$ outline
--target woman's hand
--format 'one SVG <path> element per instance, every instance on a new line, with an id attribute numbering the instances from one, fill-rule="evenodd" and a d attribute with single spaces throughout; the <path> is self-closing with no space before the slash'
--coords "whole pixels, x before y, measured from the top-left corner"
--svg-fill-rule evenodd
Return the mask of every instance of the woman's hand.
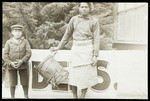
<path id="1" fill-rule="evenodd" d="M 95 55 L 93 58 L 93 66 L 96 66 L 97 64 L 97 57 Z"/>

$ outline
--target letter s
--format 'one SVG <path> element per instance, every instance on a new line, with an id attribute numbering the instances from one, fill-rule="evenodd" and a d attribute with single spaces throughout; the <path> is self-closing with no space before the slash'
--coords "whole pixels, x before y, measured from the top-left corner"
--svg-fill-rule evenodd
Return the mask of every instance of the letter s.
<path id="1" fill-rule="evenodd" d="M 107 70 L 108 62 L 103 60 L 98 60 L 97 63 L 97 68 L 98 78 L 103 78 L 103 82 L 101 83 L 96 84 L 96 85 L 91 87 L 92 90 L 95 91 L 101 91 L 105 90 L 109 87 L 111 79 L 110 81 L 110 77 L 108 73 L 107 74 Z"/>

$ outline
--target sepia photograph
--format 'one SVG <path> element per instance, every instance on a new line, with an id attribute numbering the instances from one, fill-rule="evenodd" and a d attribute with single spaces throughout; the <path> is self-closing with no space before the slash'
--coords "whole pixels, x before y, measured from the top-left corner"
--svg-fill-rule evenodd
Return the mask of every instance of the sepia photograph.
<path id="1" fill-rule="evenodd" d="M 148 2 L 2 2 L 2 79 L 2 87 L 1 91 L 2 99 L 148 99 Z"/>

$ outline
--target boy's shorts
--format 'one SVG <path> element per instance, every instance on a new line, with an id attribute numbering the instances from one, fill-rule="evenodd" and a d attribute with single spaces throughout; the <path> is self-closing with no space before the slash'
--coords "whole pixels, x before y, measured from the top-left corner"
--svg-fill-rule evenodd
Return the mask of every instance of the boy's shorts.
<path id="1" fill-rule="evenodd" d="M 18 70 L 19 71 L 20 79 L 20 84 L 23 86 L 27 86 L 29 81 L 29 80 L 28 70 L 26 69 L 21 69 L 23 70 Z M 9 73 L 9 78 L 10 86 L 15 86 L 19 83 L 18 82 L 17 70 L 10 70 L 8 71 Z"/>

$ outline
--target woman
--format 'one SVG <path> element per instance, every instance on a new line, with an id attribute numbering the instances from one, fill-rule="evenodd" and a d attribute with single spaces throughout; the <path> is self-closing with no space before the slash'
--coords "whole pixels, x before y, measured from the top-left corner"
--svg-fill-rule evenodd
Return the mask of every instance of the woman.
<path id="1" fill-rule="evenodd" d="M 97 74 L 97 70 L 96 65 L 97 59 L 99 52 L 100 39 L 99 30 L 99 24 L 97 19 L 93 17 L 89 14 L 91 9 L 91 4 L 82 2 L 83 3 L 79 3 L 79 15 L 72 17 L 69 23 L 65 33 L 61 41 L 57 47 L 54 47 L 50 49 L 55 51 L 63 48 L 68 41 L 71 36 L 73 36 L 73 45 L 71 50 L 72 54 L 71 53 L 72 57 L 71 64 L 72 64 L 71 68 L 69 71 L 69 84 L 72 85 L 72 90 L 74 98 L 78 98 L 77 92 L 77 88 L 82 91 L 81 92 L 80 98 L 84 98 L 86 94 L 88 87 L 90 87 L 95 85 L 98 83 Z"/>

